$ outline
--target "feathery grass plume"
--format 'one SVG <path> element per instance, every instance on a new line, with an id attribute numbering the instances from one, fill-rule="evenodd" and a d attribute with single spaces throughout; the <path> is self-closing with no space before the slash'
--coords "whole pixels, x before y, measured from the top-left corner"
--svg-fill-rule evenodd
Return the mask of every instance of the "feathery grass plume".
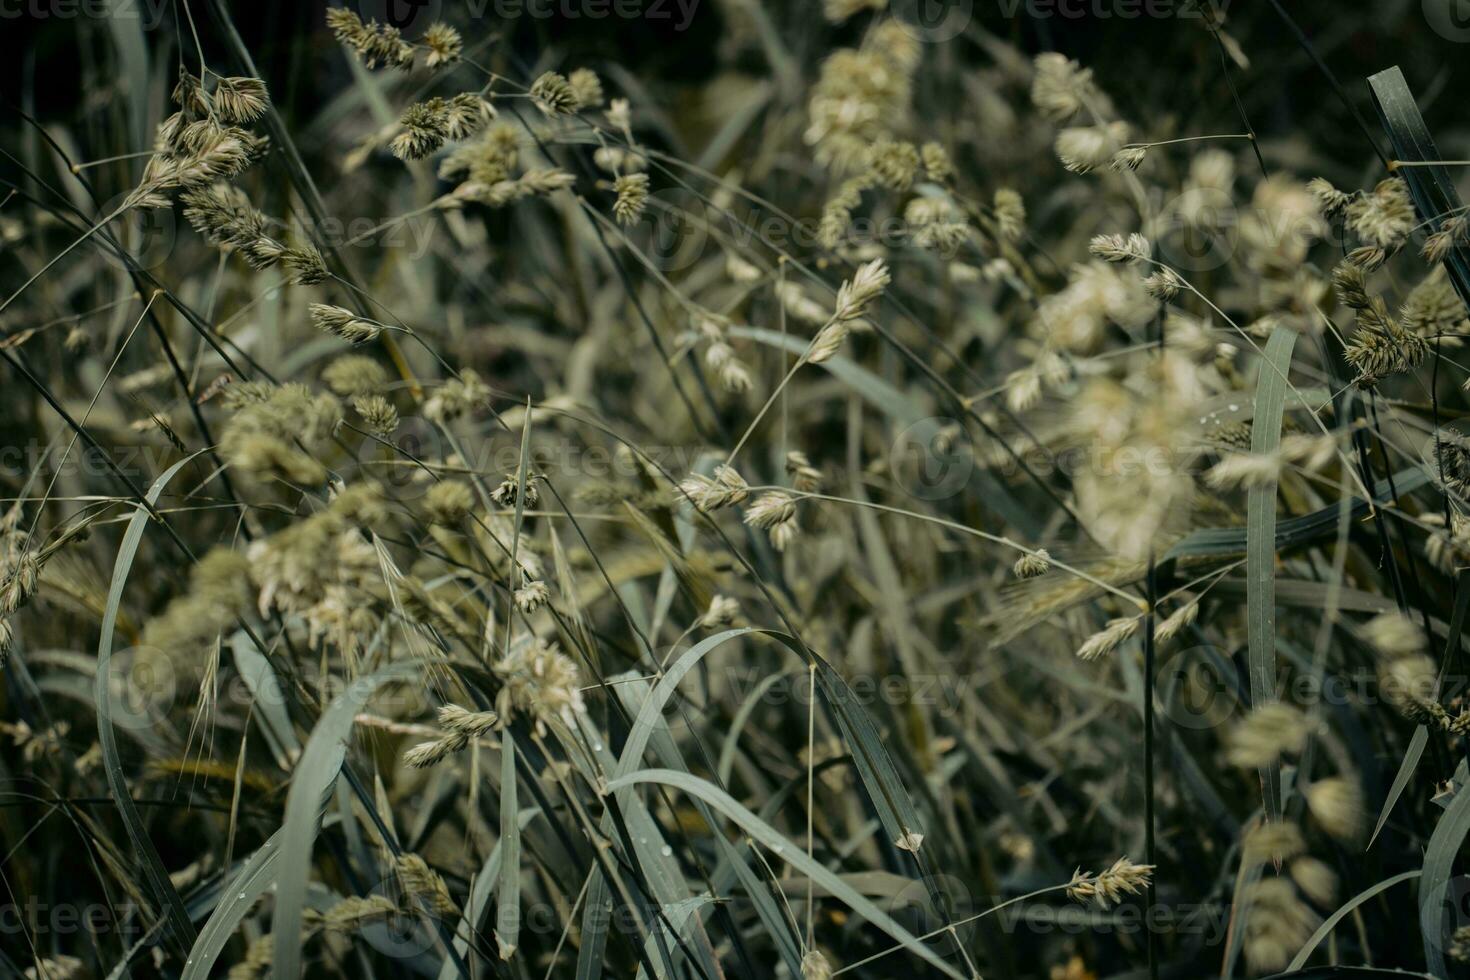
<path id="1" fill-rule="evenodd" d="M 469 487 L 458 481 L 445 480 L 437 483 L 430 487 L 424 497 L 425 512 L 433 523 L 450 526 L 457 525 L 468 515 L 474 505 L 474 497 Z"/>
<path id="2" fill-rule="evenodd" d="M 1389 375 L 1413 370 L 1428 356 L 1430 348 L 1427 339 L 1403 329 L 1398 323 L 1389 317 L 1382 300 L 1374 296 L 1367 307 L 1357 311 L 1358 328 L 1343 350 L 1344 359 L 1359 372 L 1354 382 L 1363 388 L 1372 388 Z"/>
<path id="3" fill-rule="evenodd" d="M 448 140 L 463 140 L 478 133 L 490 119 L 494 118 L 495 112 L 491 104 L 473 93 L 461 93 L 453 96 L 445 102 L 443 119 L 445 134 Z"/>
<path id="4" fill-rule="evenodd" d="M 1319 209 L 1324 216 L 1332 216 L 1344 210 L 1348 205 L 1351 199 L 1349 195 L 1339 190 L 1328 181 L 1321 177 L 1317 177 L 1310 180 L 1307 185 L 1307 189 L 1316 202 Z"/>
<path id="5" fill-rule="evenodd" d="M 947 183 L 954 175 L 954 167 L 949 153 L 941 143 L 931 141 L 923 144 L 920 149 L 921 158 L 924 169 L 930 179 L 938 183 Z"/>
<path id="6" fill-rule="evenodd" d="M 324 482 L 327 472 L 315 456 L 326 447 L 342 418 L 341 404 L 328 393 L 314 393 L 306 386 L 294 383 L 270 388 L 265 398 L 242 405 L 227 424 L 221 438 L 221 453 L 228 462 L 254 478 L 263 480 L 279 477 L 293 483 L 313 485 Z"/>
<path id="7" fill-rule="evenodd" d="M 1437 473 L 1441 473 L 1445 486 L 1453 492 L 1461 496 L 1470 495 L 1470 436 L 1453 429 L 1441 428 L 1437 435 L 1433 452 Z"/>
<path id="8" fill-rule="evenodd" d="M 395 915 L 398 910 L 394 902 L 385 895 L 371 895 L 366 897 L 348 896 L 330 908 L 322 917 L 322 925 L 327 931 L 344 935 L 358 931 L 368 924 Z"/>
<path id="9" fill-rule="evenodd" d="M 237 188 L 224 183 L 216 183 L 207 187 L 188 191 L 181 195 L 184 216 L 193 228 L 214 245 L 238 251 L 252 268 L 266 268 L 280 258 L 285 247 L 271 235 L 271 219 L 253 207 L 245 193 Z"/>
<path id="10" fill-rule="evenodd" d="M 1025 234 L 1026 210 L 1023 199 L 1019 193 L 1009 188 L 1000 188 L 993 195 L 992 206 L 998 229 L 1002 237 L 1008 241 L 1017 241 Z"/>
<path id="11" fill-rule="evenodd" d="M 1451 283 L 1444 267 L 1438 265 L 1413 289 L 1400 305 L 1399 322 L 1405 331 L 1427 338 L 1436 338 L 1441 334 L 1470 332 L 1466 307 Z M 1460 343 L 1458 338 L 1446 337 L 1439 341 L 1446 347 Z"/>
<path id="12" fill-rule="evenodd" d="M 312 303 L 307 307 L 313 324 L 318 330 L 339 337 L 356 347 L 377 339 L 382 329 L 381 325 L 373 321 L 361 318 L 348 309 L 328 304 Z"/>
<path id="13" fill-rule="evenodd" d="M 891 280 L 887 265 L 882 259 L 874 259 L 860 266 L 850 280 L 845 280 L 838 291 L 832 319 L 839 323 L 847 323 L 865 316 L 870 305 L 882 295 L 884 289 L 890 284 Z"/>
<path id="14" fill-rule="evenodd" d="M 1413 653 L 1399 656 L 1379 666 L 1378 681 L 1384 701 L 1409 720 L 1444 728 L 1448 722 L 1446 711 L 1437 699 L 1438 673 L 1435 663 L 1428 655 Z"/>
<path id="15" fill-rule="evenodd" d="M 495 662 L 493 670 L 503 683 L 497 696 L 496 709 L 500 717 L 508 723 L 518 712 L 533 718 L 538 731 L 544 732 L 548 721 L 555 719 L 574 726 L 576 716 L 586 710 L 581 693 L 581 677 L 576 663 L 560 651 L 555 643 L 549 643 L 539 638 L 533 638 L 528 642 L 518 645 L 506 656 Z"/>
<path id="16" fill-rule="evenodd" d="M 443 98 L 436 97 L 426 101 L 410 105 L 402 113 L 399 120 L 402 130 L 390 143 L 390 151 L 401 160 L 417 160 L 428 156 L 440 148 L 449 137 L 449 107 Z"/>
<path id="17" fill-rule="evenodd" d="M 1045 574 L 1051 569 L 1051 557 L 1046 549 L 1038 549 L 1033 553 L 1022 554 L 1015 562 L 1012 570 L 1015 577 L 1024 580 L 1036 578 Z"/>
<path id="18" fill-rule="evenodd" d="M 1288 867 L 1288 874 L 1302 894 L 1319 908 L 1331 908 L 1335 906 L 1338 886 L 1338 877 L 1327 864 L 1317 858 L 1302 856 L 1292 861 Z"/>
<path id="19" fill-rule="evenodd" d="M 247 124 L 255 121 L 265 114 L 270 102 L 265 84 L 261 79 L 250 77 L 221 77 L 217 81 L 211 100 L 215 109 L 225 122 L 233 124 Z"/>
<path id="20" fill-rule="evenodd" d="M 539 580 L 534 580 L 528 582 L 514 592 L 514 602 L 518 610 L 525 615 L 530 615 L 549 601 L 550 593 L 545 583 Z"/>
<path id="21" fill-rule="evenodd" d="M 287 270 L 289 281 L 296 285 L 313 285 L 321 282 L 328 278 L 329 274 L 324 258 L 313 245 L 296 245 L 284 249 L 279 258 Z"/>
<path id="22" fill-rule="evenodd" d="M 812 88 L 808 103 L 809 124 L 802 138 L 813 150 L 817 163 L 843 175 L 867 168 L 870 150 L 877 142 L 895 138 L 894 127 L 910 110 L 914 74 L 918 61 L 918 44 L 895 20 L 882 21 L 868 32 L 859 48 L 838 49 L 823 61 L 816 84 Z"/>
<path id="23" fill-rule="evenodd" d="M 548 117 L 569 115 L 577 111 L 580 103 L 577 94 L 566 77 L 554 71 L 546 71 L 535 80 L 529 90 L 530 97 L 537 108 Z"/>
<path id="24" fill-rule="evenodd" d="M 1380 655 L 1389 658 L 1410 656 L 1424 652 L 1425 638 L 1422 632 L 1406 614 L 1396 611 L 1380 613 L 1363 626 L 1363 636 Z"/>
<path id="25" fill-rule="evenodd" d="M 744 515 L 746 525 L 767 530 L 773 547 L 778 551 L 783 551 L 798 532 L 796 517 L 796 504 L 789 495 L 779 491 L 771 491 L 763 494 L 754 500 Z"/>
<path id="26" fill-rule="evenodd" d="M 1111 619 L 1104 629 L 1090 636 L 1076 652 L 1076 657 L 1084 661 L 1094 661 L 1115 650 L 1123 643 L 1137 633 L 1142 623 L 1142 616 L 1133 616 Z"/>
<path id="27" fill-rule="evenodd" d="M 698 510 L 709 511 L 741 503 L 747 499 L 749 492 L 749 484 L 733 467 L 722 463 L 714 469 L 713 475 L 691 474 L 679 483 L 677 499 L 688 499 Z"/>
<path id="28" fill-rule="evenodd" d="M 467 747 L 470 740 L 468 735 L 458 732 L 451 732 L 439 738 L 419 743 L 406 750 L 403 756 L 404 763 L 412 768 L 421 769 L 433 767 Z"/>
<path id="29" fill-rule="evenodd" d="M 332 7 L 327 10 L 326 21 L 339 43 L 357 52 L 365 68 L 376 69 L 380 64 L 402 69 L 412 68 L 415 55 L 413 46 L 403 38 L 397 28 L 371 20 L 365 23 L 357 14 L 344 7 Z"/>
<path id="30" fill-rule="evenodd" d="M 708 607 L 700 620 L 700 626 L 707 628 L 713 628 L 728 625 L 734 621 L 740 610 L 738 600 L 725 596 L 717 594 L 712 597 Z"/>
<path id="31" fill-rule="evenodd" d="M 1059 132 L 1055 142 L 1055 150 L 1065 169 L 1073 173 L 1084 174 L 1109 164 L 1129 135 L 1129 126 L 1121 121 L 1091 126 L 1064 128 Z"/>
<path id="32" fill-rule="evenodd" d="M 463 42 L 461 35 L 455 28 L 441 21 L 437 21 L 431 24 L 420 41 L 429 50 L 425 60 L 426 67 L 432 69 L 458 63 L 462 56 Z"/>
<path id="33" fill-rule="evenodd" d="M 1121 902 L 1124 896 L 1140 894 L 1148 887 L 1155 866 L 1134 864 L 1125 856 L 1116 861 L 1109 868 L 1097 873 L 1083 873 L 1078 868 L 1066 890 L 1069 897 L 1080 902 L 1094 901 L 1100 908 L 1107 909 Z"/>
<path id="34" fill-rule="evenodd" d="M 362 418 L 364 424 L 369 431 L 381 438 L 389 437 L 399 426 L 399 416 L 394 406 L 384 396 L 373 394 L 361 394 L 353 397 L 352 405 Z"/>
<path id="35" fill-rule="evenodd" d="M 1227 758 L 1232 765 L 1247 769 L 1265 768 L 1273 764 L 1284 755 L 1295 755 L 1300 753 L 1311 730 L 1310 720 L 1299 710 L 1284 703 L 1270 703 L 1252 710 L 1230 733 L 1227 740 Z"/>
<path id="36" fill-rule="evenodd" d="M 1367 282 L 1366 275 L 1362 267 L 1348 262 L 1340 262 L 1333 268 L 1332 283 L 1339 302 L 1346 306 L 1355 310 L 1362 310 L 1370 307 L 1372 299 L 1367 291 Z"/>
<path id="37" fill-rule="evenodd" d="M 423 412 L 430 420 L 444 424 L 455 420 L 488 404 L 492 392 L 475 371 L 467 369 L 460 372 L 458 376 L 445 381 L 425 402 Z"/>
<path id="38" fill-rule="evenodd" d="M 206 649 L 213 645 L 220 635 L 234 630 L 238 619 L 249 610 L 253 594 L 249 580 L 250 565 L 246 556 L 227 548 L 220 547 L 210 550 L 190 571 L 188 590 L 184 594 L 173 599 L 161 614 L 153 616 L 144 626 L 140 648 L 145 658 L 162 657 L 177 666 L 184 666 L 191 674 L 203 666 Z"/>
<path id="39" fill-rule="evenodd" d="M 867 170 L 882 186 L 892 190 L 905 191 L 911 187 L 920 167 L 921 159 L 918 148 L 907 141 L 881 140 L 868 149 Z"/>
<path id="40" fill-rule="evenodd" d="M 438 709 L 438 723 L 447 730 L 460 733 L 475 738 L 483 737 L 499 727 L 501 720 L 498 714 L 492 711 L 472 711 L 461 706 L 447 703 Z"/>
<path id="41" fill-rule="evenodd" d="M 1144 236 L 1135 232 L 1125 237 L 1119 234 L 1107 234 L 1094 236 L 1089 243 L 1089 250 L 1093 255 L 1113 263 L 1137 263 L 1146 261 L 1151 257 L 1152 247 L 1148 239 Z"/>
<path id="42" fill-rule="evenodd" d="M 1260 822 L 1246 834 L 1242 847 L 1242 866 L 1249 867 L 1270 863 L 1280 864 L 1297 857 L 1305 852 L 1307 845 L 1300 829 L 1296 823 L 1279 820 Z"/>
<path id="43" fill-rule="evenodd" d="M 820 491 L 822 484 L 822 473 L 812 465 L 807 455 L 801 451 L 793 450 L 787 453 L 784 465 L 785 471 L 792 484 L 793 489 L 799 493 L 814 493 Z"/>
<path id="44" fill-rule="evenodd" d="M 1309 811 L 1324 831 L 1340 841 L 1351 843 L 1359 839 L 1365 815 L 1361 790 L 1354 780 L 1339 776 L 1313 781 L 1304 789 Z"/>
<path id="45" fill-rule="evenodd" d="M 1274 974 L 1285 969 L 1293 956 L 1311 936 L 1321 920 L 1300 898 L 1289 880 L 1281 877 L 1264 877 L 1252 884 L 1246 897 L 1249 909 L 1244 926 L 1243 950 L 1249 967 L 1255 975 Z"/>
<path id="46" fill-rule="evenodd" d="M 801 974 L 801 980 L 832 980 L 834 972 L 830 963 L 823 953 L 814 948 L 806 951 L 803 956 L 800 964 Z M 870 3 L 870 0 L 827 0 L 829 8 L 835 4 Z"/>
<path id="47" fill-rule="evenodd" d="M 1109 163 L 1109 167 L 1116 172 L 1136 171 L 1146 158 L 1148 147 L 1141 145 L 1125 146 L 1115 153 Z"/>
<path id="48" fill-rule="evenodd" d="M 395 871 L 405 892 L 416 904 L 421 903 L 432 915 L 444 917 L 454 915 L 458 910 L 442 877 L 435 871 L 418 854 L 404 853 L 395 858 Z"/>
<path id="49" fill-rule="evenodd" d="M 1184 286 L 1184 282 L 1172 268 L 1164 267 L 1142 279 L 1142 285 L 1149 295 L 1161 302 L 1167 302 L 1172 301 Z"/>
<path id="50" fill-rule="evenodd" d="M 348 354 L 333 359 L 323 370 L 321 376 L 322 380 L 335 394 L 345 397 L 367 395 L 382 389 L 388 382 L 388 375 L 384 367 L 370 357 L 357 354 Z"/>
<path id="51" fill-rule="evenodd" d="M 568 77 L 568 84 L 573 94 L 578 109 L 590 109 L 601 108 L 606 98 L 601 80 L 593 70 L 584 67 L 574 70 Z"/>
<path id="52" fill-rule="evenodd" d="M 1101 111 L 1106 108 L 1106 99 L 1093 83 L 1093 70 L 1080 67 L 1079 63 L 1060 54 L 1048 52 L 1034 58 L 1034 73 L 1030 93 L 1032 103 L 1048 121 L 1064 122 L 1078 114 L 1087 106 Z"/>
<path id="53" fill-rule="evenodd" d="M 1213 488 L 1220 490 L 1241 489 L 1252 489 L 1270 485 L 1280 477 L 1284 463 L 1281 453 L 1232 453 L 1224 456 L 1206 473 L 1206 483 Z"/>
<path id="54" fill-rule="evenodd" d="M 1348 227 L 1361 239 L 1373 247 L 1387 251 L 1395 250 L 1414 228 L 1416 223 L 1414 209 L 1407 185 L 1402 178 L 1395 176 L 1381 181 L 1372 192 L 1355 197 L 1346 207 L 1345 214 Z"/>
<path id="55" fill-rule="evenodd" d="M 1199 600 L 1190 600 L 1169 616 L 1158 623 L 1155 629 L 1155 641 L 1161 643 L 1173 639 L 1196 621 L 1199 611 Z"/>
<path id="56" fill-rule="evenodd" d="M 539 493 L 533 477 L 528 477 L 528 481 L 524 488 L 517 482 L 517 478 L 512 476 L 504 479 L 491 493 L 492 501 L 501 507 L 509 509 L 515 507 L 520 500 L 524 497 L 524 507 L 533 509 L 539 502 Z"/>
<path id="57" fill-rule="evenodd" d="M 632 173 L 617 177 L 614 183 L 614 190 L 617 196 L 613 206 L 613 214 L 619 223 L 625 225 L 633 225 L 642 214 L 646 206 L 649 194 L 649 177 L 643 173 Z"/>

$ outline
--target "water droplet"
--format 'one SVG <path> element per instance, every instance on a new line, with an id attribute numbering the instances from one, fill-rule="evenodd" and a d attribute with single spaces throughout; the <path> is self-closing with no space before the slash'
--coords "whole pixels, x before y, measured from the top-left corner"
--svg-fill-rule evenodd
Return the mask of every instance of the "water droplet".
<path id="1" fill-rule="evenodd" d="M 671 846 L 665 845 L 661 850 L 661 854 L 665 857 L 671 857 L 673 852 Z"/>

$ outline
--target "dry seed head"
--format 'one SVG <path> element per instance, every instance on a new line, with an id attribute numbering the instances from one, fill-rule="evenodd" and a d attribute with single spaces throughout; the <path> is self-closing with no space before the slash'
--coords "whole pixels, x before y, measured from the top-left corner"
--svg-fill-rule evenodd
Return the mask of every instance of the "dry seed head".
<path id="1" fill-rule="evenodd" d="M 621 176 L 615 179 L 614 187 L 617 197 L 613 206 L 613 213 L 620 224 L 627 225 L 634 224 L 642 214 L 646 206 L 649 194 L 649 177 L 643 173 L 634 173 Z"/>
<path id="2" fill-rule="evenodd" d="M 1226 455 L 1206 473 L 1206 483 L 1217 490 L 1250 489 L 1268 486 L 1279 479 L 1284 464 L 1280 453 L 1232 453 Z"/>
<path id="3" fill-rule="evenodd" d="M 568 79 L 568 83 L 576 99 L 578 109 L 600 108 L 606 98 L 601 81 L 595 72 L 587 68 L 579 68 L 571 73 Z"/>
<path id="4" fill-rule="evenodd" d="M 528 474 L 528 482 L 522 495 L 520 485 L 515 477 L 506 477 L 491 494 L 491 498 L 498 506 L 509 509 L 514 508 L 522 496 L 524 496 L 524 508 L 534 508 L 539 502 L 539 492 L 534 481 Z"/>
<path id="5" fill-rule="evenodd" d="M 1315 858 L 1304 856 L 1292 861 L 1288 869 L 1289 875 L 1298 888 L 1313 904 L 1323 908 L 1329 908 L 1335 905 L 1338 882 L 1338 877 L 1327 864 Z"/>
<path id="6" fill-rule="evenodd" d="M 831 980 L 834 971 L 829 961 L 819 950 L 814 948 L 808 950 L 803 956 L 800 964 L 802 980 Z M 828 0 L 829 9 L 835 3 L 851 3 L 855 0 Z"/>
<path id="7" fill-rule="evenodd" d="M 1126 237 L 1116 234 L 1094 236 L 1089 245 L 1089 250 L 1092 254 L 1109 262 L 1118 263 L 1134 263 L 1148 260 L 1151 255 L 1151 244 L 1146 237 L 1138 233 L 1132 233 Z"/>
<path id="8" fill-rule="evenodd" d="M 578 96 L 565 76 L 552 71 L 548 71 L 539 76 L 533 83 L 529 91 L 530 96 L 538 109 L 548 117 L 553 117 L 572 114 L 577 111 L 579 104 Z"/>
<path id="9" fill-rule="evenodd" d="M 1131 171 L 1136 171 L 1147 156 L 1147 146 L 1129 146 L 1121 149 L 1114 154 L 1109 164 L 1110 168 L 1116 172 Z"/>
<path id="10" fill-rule="evenodd" d="M 1310 720 L 1298 709 L 1286 704 L 1274 703 L 1257 708 L 1249 713 L 1228 736 L 1227 756 L 1231 764 L 1241 768 L 1263 768 L 1276 762 L 1283 754 L 1292 755 L 1300 753 L 1310 732 Z"/>
<path id="11" fill-rule="evenodd" d="M 282 249 L 279 259 L 287 268 L 289 280 L 296 285 L 313 285 L 324 281 L 329 275 L 325 261 L 319 251 L 312 245 L 299 245 Z"/>
<path id="12" fill-rule="evenodd" d="M 844 281 L 838 292 L 833 319 L 839 322 L 847 322 L 864 316 L 869 305 L 880 296 L 891 280 L 886 263 L 881 259 L 874 259 L 858 268 L 851 280 Z"/>
<path id="13" fill-rule="evenodd" d="M 920 153 L 914 145 L 908 142 L 883 140 L 873 145 L 868 152 L 868 171 L 882 185 L 892 190 L 905 191 L 911 187 L 921 164 Z"/>
<path id="14" fill-rule="evenodd" d="M 398 877 L 406 893 L 412 898 L 423 903 L 431 913 L 437 916 L 453 915 L 457 908 L 442 877 L 436 872 L 417 854 L 405 853 L 397 856 L 395 866 Z"/>
<path id="15" fill-rule="evenodd" d="M 1312 782 L 1305 791 L 1309 810 L 1318 823 L 1327 833 L 1341 841 L 1351 842 L 1357 839 L 1361 830 L 1364 816 L 1362 793 L 1356 782 L 1344 777 L 1331 777 Z"/>
<path id="16" fill-rule="evenodd" d="M 1172 268 L 1164 267 L 1142 279 L 1143 285 L 1150 296 L 1161 302 L 1168 302 L 1174 299 L 1180 289 L 1184 287 L 1184 282 Z"/>
<path id="17" fill-rule="evenodd" d="M 337 336 L 354 346 L 358 346 L 377 339 L 382 329 L 381 325 L 373 321 L 361 318 L 348 309 L 327 304 L 313 303 L 308 308 L 314 326 L 321 331 Z"/>
<path id="18" fill-rule="evenodd" d="M 715 468 L 713 478 L 699 474 L 692 474 L 679 484 L 678 499 L 688 499 L 699 510 L 714 510 L 743 502 L 748 496 L 748 484 L 733 467 L 723 464 Z"/>
<path id="19" fill-rule="evenodd" d="M 432 767 L 465 748 L 469 741 L 468 736 L 462 733 L 454 732 L 437 739 L 420 743 L 410 748 L 404 753 L 403 760 L 406 765 L 419 769 Z"/>
<path id="20" fill-rule="evenodd" d="M 1064 128 L 1058 135 L 1055 142 L 1055 150 L 1065 169 L 1073 173 L 1084 174 L 1109 164 L 1127 138 L 1129 130 L 1125 123 L 1116 122 L 1102 125 Z"/>
<path id="21" fill-rule="evenodd" d="M 924 144 L 921 148 L 921 156 L 924 168 L 931 180 L 941 183 L 948 181 L 954 174 L 953 166 L 949 153 L 940 143 L 931 141 Z"/>
<path id="22" fill-rule="evenodd" d="M 821 471 L 812 466 L 806 454 L 800 451 L 793 450 L 786 453 L 785 470 L 792 483 L 793 489 L 800 493 L 814 493 L 820 490 L 822 483 Z"/>
<path id="23" fill-rule="evenodd" d="M 1016 578 L 1024 580 L 1038 577 L 1047 573 L 1051 568 L 1050 555 L 1046 549 L 1039 549 L 1034 552 L 1021 555 L 1013 565 L 1013 573 Z"/>
<path id="24" fill-rule="evenodd" d="M 493 711 L 471 711 L 458 705 L 448 704 L 438 708 L 438 723 L 446 730 L 477 738 L 486 735 L 497 728 L 500 722 L 499 716 Z"/>
<path id="25" fill-rule="evenodd" d="M 459 32 L 451 26 L 441 21 L 436 21 L 427 29 L 421 41 L 428 49 L 425 65 L 430 69 L 457 63 L 462 56 L 463 42 Z"/>
<path id="26" fill-rule="evenodd" d="M 494 670 L 503 683 L 497 698 L 497 712 L 507 722 L 518 712 L 528 713 L 536 719 L 538 730 L 544 730 L 546 721 L 555 717 L 571 725 L 585 709 L 580 688 L 581 678 L 576 664 L 553 644 L 537 639 L 521 646 L 494 664 Z"/>
<path id="27" fill-rule="evenodd" d="M 1243 948 L 1248 965 L 1254 975 L 1275 974 L 1285 969 L 1290 959 L 1310 937 L 1321 920 L 1300 898 L 1289 880 L 1282 877 L 1267 877 L 1256 881 L 1246 894 L 1249 910 L 1244 927 Z"/>
<path id="28" fill-rule="evenodd" d="M 607 111 L 607 117 L 609 124 L 615 128 L 627 133 L 631 127 L 631 112 L 629 100 L 625 98 L 614 98 L 609 103 Z"/>
<path id="29" fill-rule="evenodd" d="M 1314 199 L 1319 209 L 1324 216 L 1331 216 L 1344 209 L 1350 201 L 1350 196 L 1339 190 L 1328 181 L 1318 176 L 1308 182 L 1307 189 Z"/>
<path id="30" fill-rule="evenodd" d="M 1026 211 L 1022 196 L 1017 192 L 1008 188 L 1000 188 L 995 193 L 992 200 L 992 206 L 1001 236 L 1010 241 L 1015 241 L 1022 237 L 1025 231 Z"/>
<path id="31" fill-rule="evenodd" d="M 382 366 L 370 357 L 356 354 L 349 354 L 335 358 L 322 371 L 322 379 L 333 392 L 341 396 L 359 396 L 378 391 L 388 382 L 388 375 Z"/>
<path id="32" fill-rule="evenodd" d="M 1114 619 L 1109 622 L 1104 629 L 1089 637 L 1076 652 L 1076 656 L 1083 661 L 1093 661 L 1113 651 L 1137 632 L 1142 623 L 1142 616 L 1135 616 Z"/>
<path id="33" fill-rule="evenodd" d="M 823 327 L 814 338 L 805 358 L 808 363 L 820 364 L 829 360 L 839 352 L 850 331 L 847 323 L 835 319 Z"/>
<path id="34" fill-rule="evenodd" d="M 1077 871 L 1067 889 L 1068 896 L 1079 901 L 1095 901 L 1101 908 L 1106 909 L 1120 901 L 1125 894 L 1139 895 L 1148 886 L 1154 869 L 1153 865 L 1136 865 L 1125 856 L 1120 858 L 1109 868 L 1096 874 Z"/>
<path id="35" fill-rule="evenodd" d="M 397 428 L 399 423 L 399 416 L 391 402 L 381 395 L 356 395 L 353 400 L 353 405 L 361 417 L 368 430 L 381 438 L 389 437 Z"/>
<path id="36" fill-rule="evenodd" d="M 1345 212 L 1348 225 L 1359 237 L 1376 248 L 1388 250 L 1398 246 L 1415 227 L 1415 212 L 1406 182 L 1396 176 L 1381 181 L 1371 193 L 1358 196 L 1348 204 Z"/>
<path id="37" fill-rule="evenodd" d="M 756 499 L 745 513 L 744 520 L 747 525 L 767 530 L 773 547 L 778 551 L 783 551 L 798 532 L 796 520 L 796 504 L 786 493 L 776 491 L 767 493 Z"/>
<path id="38" fill-rule="evenodd" d="M 357 931 L 367 924 L 394 915 L 397 911 L 397 906 L 385 895 L 371 895 L 364 898 L 353 896 L 345 898 L 328 910 L 322 918 L 322 925 L 327 931 L 339 934 L 349 934 Z"/>
<path id="39" fill-rule="evenodd" d="M 1155 641 L 1164 642 L 1173 638 L 1195 622 L 1198 616 L 1199 606 L 1198 601 L 1194 600 L 1185 604 L 1168 617 L 1157 624 L 1155 628 Z"/>
<path id="40" fill-rule="evenodd" d="M 717 593 L 712 598 L 708 608 L 700 620 L 700 625 L 706 628 L 711 628 L 731 624 L 739 612 L 739 604 L 737 600 Z"/>
<path id="41" fill-rule="evenodd" d="M 1247 834 L 1242 846 L 1242 863 L 1248 867 L 1272 862 L 1276 863 L 1288 861 L 1304 853 L 1306 845 L 1300 829 L 1295 823 L 1277 820 L 1260 823 Z"/>
<path id="42" fill-rule="evenodd" d="M 1034 61 L 1035 73 L 1031 89 L 1031 100 L 1044 117 L 1053 122 L 1065 121 L 1080 112 L 1088 102 L 1095 102 L 1100 94 L 1093 83 L 1092 71 L 1081 67 L 1079 63 L 1056 53 L 1046 53 L 1036 57 Z"/>
<path id="43" fill-rule="evenodd" d="M 514 600 L 516 607 L 522 614 L 529 615 L 548 602 L 550 597 L 549 589 L 544 582 L 538 580 L 527 583 L 515 591 Z"/>
<path id="44" fill-rule="evenodd" d="M 735 358 L 731 358 L 724 363 L 719 370 L 719 379 L 722 387 L 725 391 L 736 394 L 748 392 L 753 386 L 752 378 L 748 369 L 743 362 Z"/>
<path id="45" fill-rule="evenodd" d="M 1362 267 L 1349 262 L 1342 262 L 1335 267 L 1332 274 L 1332 283 L 1339 301 L 1349 308 L 1360 310 L 1368 308 L 1372 302 L 1367 290 L 1367 282 L 1366 275 Z"/>
<path id="46" fill-rule="evenodd" d="M 474 504 L 474 497 L 469 487 L 460 482 L 446 480 L 435 484 L 427 490 L 424 500 L 424 508 L 429 518 L 433 523 L 451 526 L 458 524 L 468 515 Z"/>
<path id="47" fill-rule="evenodd" d="M 1416 655 L 1424 651 L 1425 638 L 1422 632 L 1409 617 L 1400 612 L 1392 611 L 1377 615 L 1363 627 L 1365 640 L 1380 654 L 1388 658 L 1396 658 Z"/>

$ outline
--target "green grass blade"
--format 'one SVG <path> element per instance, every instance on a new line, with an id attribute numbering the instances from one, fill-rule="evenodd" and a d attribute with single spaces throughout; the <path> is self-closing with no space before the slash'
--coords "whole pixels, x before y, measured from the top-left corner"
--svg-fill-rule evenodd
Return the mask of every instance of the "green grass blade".
<path id="1" fill-rule="evenodd" d="M 1276 687 L 1275 652 L 1275 581 L 1277 480 L 1271 479 L 1249 490 L 1247 506 L 1247 603 L 1249 675 L 1252 706 L 1258 708 L 1274 699 Z M 1296 331 L 1279 327 L 1267 342 L 1258 378 L 1252 434 L 1252 453 L 1273 454 L 1280 446 L 1282 418 L 1291 359 L 1297 336 Z M 1279 766 L 1273 765 L 1261 773 L 1266 812 L 1271 821 L 1282 819 Z"/>

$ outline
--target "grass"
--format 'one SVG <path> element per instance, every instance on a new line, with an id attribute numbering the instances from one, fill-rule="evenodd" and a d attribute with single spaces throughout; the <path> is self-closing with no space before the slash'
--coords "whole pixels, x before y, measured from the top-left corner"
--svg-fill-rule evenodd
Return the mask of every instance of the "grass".
<path id="1" fill-rule="evenodd" d="M 1260 9 L 1113 24 L 976 9 L 949 39 L 913 23 L 903 3 L 703 3 L 680 29 L 657 18 L 510 17 L 449 8 L 391 31 L 355 9 L 178 2 L 149 22 L 25 15 L 29 48 L 77 67 L 75 84 L 47 90 L 21 57 L 0 128 L 0 368 L 7 387 L 0 489 L 0 839 L 0 975 L 54 980 L 110 977 L 788 978 L 1462 977 L 1470 960 L 1470 926 L 1459 912 L 1469 720 L 1460 645 L 1470 599 L 1463 211 L 1454 43 L 1412 12 Z M 1360 61 L 1358 37 L 1393 45 L 1402 73 Z"/>

